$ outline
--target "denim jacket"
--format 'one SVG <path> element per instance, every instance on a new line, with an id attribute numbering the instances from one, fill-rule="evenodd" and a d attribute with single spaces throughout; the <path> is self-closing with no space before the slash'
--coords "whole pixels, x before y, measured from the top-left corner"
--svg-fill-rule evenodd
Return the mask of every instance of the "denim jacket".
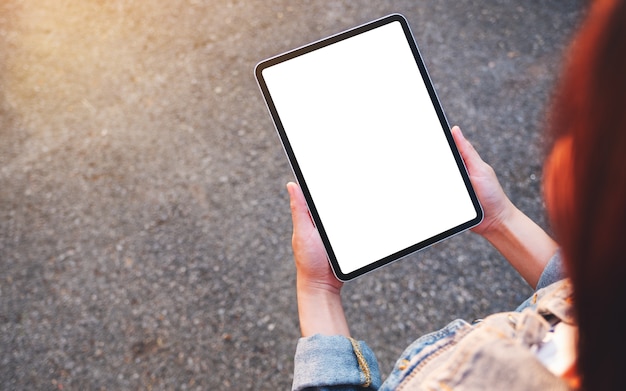
<path id="1" fill-rule="evenodd" d="M 536 293 L 513 312 L 494 314 L 475 324 L 470 324 L 462 320 L 455 320 L 439 331 L 420 337 L 408 347 L 397 361 L 391 373 L 383 384 L 375 355 L 364 342 L 357 342 L 341 336 L 327 336 L 317 335 L 300 339 L 296 348 L 293 390 L 462 390 L 506 389 L 510 391 L 535 389 L 540 390 L 569 390 L 567 384 L 544 367 L 533 353 L 556 322 L 574 323 L 571 304 L 571 285 L 564 275 L 558 251 L 547 265 L 539 281 Z"/>

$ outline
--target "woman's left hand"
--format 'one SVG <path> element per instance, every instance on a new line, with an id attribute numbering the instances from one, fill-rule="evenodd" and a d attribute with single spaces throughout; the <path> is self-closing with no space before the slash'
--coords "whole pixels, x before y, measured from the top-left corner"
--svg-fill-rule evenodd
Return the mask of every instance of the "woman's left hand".
<path id="1" fill-rule="evenodd" d="M 310 217 L 304 196 L 299 186 L 294 183 L 289 183 L 287 187 L 290 197 L 290 204 L 292 216 L 293 228 L 292 244 L 297 272 L 297 294 L 299 318 L 302 336 L 306 337 L 316 334 L 350 336 L 347 323 L 341 301 L 340 293 L 343 283 L 336 279 L 330 267 L 322 241 L 319 234 Z"/>

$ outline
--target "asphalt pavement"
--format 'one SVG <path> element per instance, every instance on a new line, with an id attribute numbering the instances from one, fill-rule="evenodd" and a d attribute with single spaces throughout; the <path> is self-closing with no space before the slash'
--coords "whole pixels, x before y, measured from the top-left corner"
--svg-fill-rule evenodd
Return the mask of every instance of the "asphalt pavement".
<path id="1" fill-rule="evenodd" d="M 393 12 L 403 13 L 409 21 L 450 122 L 461 126 L 484 159 L 494 167 L 508 195 L 521 209 L 548 230 L 541 194 L 545 110 L 568 42 L 586 8 L 582 0 L 320 1 L 157 0 L 142 2 L 86 0 L 7 0 L 0 2 L 0 388 L 4 390 L 285 390 L 291 385 L 295 344 L 299 335 L 295 294 L 295 273 L 290 245 L 291 225 L 285 185 L 293 176 L 253 76 L 254 65 L 260 60 Z M 470 320 L 513 308 L 533 291 L 485 240 L 469 231 L 345 285 L 343 296 L 353 336 L 368 342 L 378 356 L 383 374 L 389 372 L 396 358 L 410 341 L 457 318 Z"/>

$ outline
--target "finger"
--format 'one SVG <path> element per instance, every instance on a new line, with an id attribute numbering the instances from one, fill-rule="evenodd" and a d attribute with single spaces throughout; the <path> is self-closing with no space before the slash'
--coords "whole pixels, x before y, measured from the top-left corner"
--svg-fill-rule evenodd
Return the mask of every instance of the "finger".
<path id="1" fill-rule="evenodd" d="M 292 217 L 292 222 L 295 230 L 303 229 L 312 227 L 312 223 L 304 196 L 299 186 L 293 182 L 287 183 L 287 188 L 290 198 L 290 205 Z"/>
<path id="2" fill-rule="evenodd" d="M 454 126 L 451 130 L 453 138 L 466 165 L 469 171 L 472 172 L 482 161 L 481 157 L 470 142 L 463 135 L 461 130 L 458 126 Z"/>

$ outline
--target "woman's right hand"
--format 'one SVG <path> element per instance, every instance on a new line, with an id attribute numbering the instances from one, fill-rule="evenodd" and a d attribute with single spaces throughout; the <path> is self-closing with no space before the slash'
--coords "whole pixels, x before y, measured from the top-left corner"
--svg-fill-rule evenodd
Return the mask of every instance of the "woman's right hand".
<path id="1" fill-rule="evenodd" d="M 554 254 L 558 247 L 557 243 L 540 227 L 513 205 L 502 189 L 493 169 L 483 161 L 470 143 L 464 137 L 460 129 L 456 126 L 451 129 L 453 137 L 467 168 L 471 181 L 484 212 L 484 217 L 482 222 L 471 230 L 486 238 L 511 264 L 532 287 L 536 287 L 540 277 L 548 261 Z"/>
<path id="2" fill-rule="evenodd" d="M 504 192 L 496 176 L 495 172 L 491 166 L 484 162 L 470 142 L 464 136 L 458 126 L 454 126 L 451 130 L 454 139 L 458 149 L 465 163 L 472 184 L 483 209 L 484 215 L 483 221 L 477 226 L 472 229 L 473 232 L 484 235 L 498 228 L 508 218 L 515 208 Z"/>

